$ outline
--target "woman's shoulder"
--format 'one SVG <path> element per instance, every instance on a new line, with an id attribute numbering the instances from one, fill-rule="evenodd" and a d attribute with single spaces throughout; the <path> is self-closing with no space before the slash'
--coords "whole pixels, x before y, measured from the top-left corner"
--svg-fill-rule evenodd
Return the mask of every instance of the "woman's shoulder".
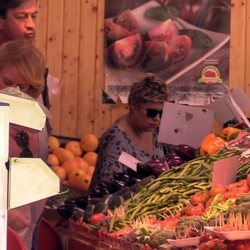
<path id="1" fill-rule="evenodd" d="M 108 137 L 112 137 L 114 140 L 116 137 L 120 137 L 123 132 L 118 125 L 119 123 L 119 121 L 115 121 L 106 131 L 102 134 L 101 139 Z"/>

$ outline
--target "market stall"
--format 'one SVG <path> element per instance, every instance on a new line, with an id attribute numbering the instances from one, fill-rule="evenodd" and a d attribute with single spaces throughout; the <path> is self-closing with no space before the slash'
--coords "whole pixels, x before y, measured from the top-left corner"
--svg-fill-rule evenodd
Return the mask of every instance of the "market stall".
<path id="1" fill-rule="evenodd" d="M 223 130 L 221 137 L 210 134 L 205 137 L 198 153 L 193 158 L 160 173 L 152 170 L 150 176 L 144 176 L 139 182 L 126 185 L 107 194 L 90 197 L 85 192 L 72 188 L 68 196 L 54 198 L 48 206 L 44 216 L 49 219 L 60 235 L 66 249 L 77 249 L 84 246 L 92 249 L 177 249 L 195 249 L 207 245 L 217 245 L 223 249 L 237 249 L 241 245 L 248 246 L 250 237 L 249 229 L 250 225 L 249 191 L 250 187 L 250 164 L 248 152 L 250 134 L 245 130 L 229 127 Z M 150 162 L 143 167 L 153 170 L 162 165 L 158 162 Z M 185 147 L 186 151 L 182 148 L 181 154 L 190 157 L 190 147 Z M 181 151 L 179 145 L 175 152 Z M 126 182 L 122 175 L 120 181 Z M 238 135 L 238 139 L 231 139 Z M 221 176 L 222 172 L 228 175 Z M 225 143 L 219 145 L 221 141 Z"/>

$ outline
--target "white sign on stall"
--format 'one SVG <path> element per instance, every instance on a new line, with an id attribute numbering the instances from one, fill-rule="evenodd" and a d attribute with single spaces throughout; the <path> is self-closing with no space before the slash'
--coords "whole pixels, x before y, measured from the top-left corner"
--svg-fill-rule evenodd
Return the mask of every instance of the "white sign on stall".
<path id="1" fill-rule="evenodd" d="M 4 93 L 0 93 L 0 157 L 0 179 L 1 183 L 0 196 L 0 250 L 4 250 L 7 249 L 7 210 L 40 200 L 60 193 L 60 183 L 59 178 L 40 158 L 8 158 L 9 154 L 9 123 L 11 123 L 40 131 L 45 127 L 46 116 L 39 104 L 34 100 L 6 94 Z M 9 171 L 6 166 L 9 159 Z"/>
<path id="2" fill-rule="evenodd" d="M 8 175 L 8 171 L 6 167 L 6 164 L 8 160 L 9 150 L 8 152 L 9 146 L 9 105 L 5 103 L 0 103 L 0 139 L 1 137 L 0 144 L 0 181 L 1 185 L 0 192 L 0 233 L 1 231 L 0 238 L 0 249 L 3 250 L 7 249 L 7 245 L 6 241 L 7 237 L 7 207 Z"/>
<path id="3" fill-rule="evenodd" d="M 204 108 L 194 107 L 183 105 L 165 102 L 159 132 L 158 141 L 164 143 L 175 145 L 182 144 L 186 144 L 195 148 L 199 147 L 202 140 L 211 130 L 214 119 L 214 111 Z"/>

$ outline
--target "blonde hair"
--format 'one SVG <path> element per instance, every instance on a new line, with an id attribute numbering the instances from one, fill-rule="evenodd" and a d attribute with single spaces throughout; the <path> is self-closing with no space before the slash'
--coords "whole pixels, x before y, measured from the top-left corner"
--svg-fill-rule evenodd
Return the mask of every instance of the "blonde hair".
<path id="1" fill-rule="evenodd" d="M 41 93 L 44 88 L 45 84 L 44 73 L 45 75 L 45 60 L 41 52 L 33 45 L 29 41 L 25 40 L 14 40 L 5 43 L 0 46 L 0 70 L 2 70 L 6 65 L 11 64 L 15 66 L 21 75 L 25 78 L 27 82 L 30 86 L 27 94 L 28 94 L 34 98 L 37 98 Z"/>

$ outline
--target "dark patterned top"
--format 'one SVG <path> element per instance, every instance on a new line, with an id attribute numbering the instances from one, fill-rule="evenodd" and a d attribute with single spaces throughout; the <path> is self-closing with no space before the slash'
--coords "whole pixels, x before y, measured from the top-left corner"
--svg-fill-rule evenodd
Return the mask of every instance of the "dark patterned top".
<path id="1" fill-rule="evenodd" d="M 154 132 L 154 149 L 151 154 L 145 152 L 138 147 L 128 136 L 125 132 L 118 127 L 118 123 L 116 122 L 102 135 L 100 142 L 100 149 L 98 153 L 98 160 L 96 168 L 91 187 L 92 188 L 102 183 L 112 183 L 114 179 L 114 173 L 127 173 L 129 167 L 117 161 L 119 157 L 122 152 L 125 152 L 131 155 L 143 163 L 153 159 L 153 161 L 157 159 L 164 162 L 165 160 L 163 146 L 162 144 L 157 142 L 157 131 Z"/>

